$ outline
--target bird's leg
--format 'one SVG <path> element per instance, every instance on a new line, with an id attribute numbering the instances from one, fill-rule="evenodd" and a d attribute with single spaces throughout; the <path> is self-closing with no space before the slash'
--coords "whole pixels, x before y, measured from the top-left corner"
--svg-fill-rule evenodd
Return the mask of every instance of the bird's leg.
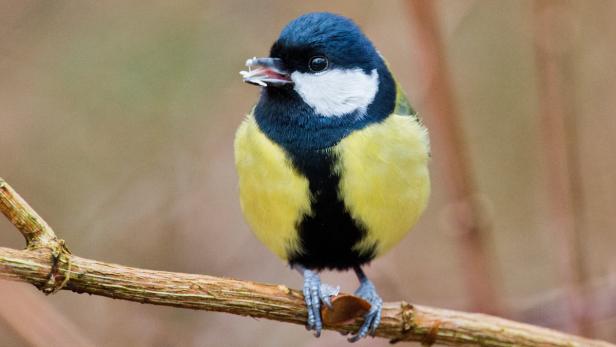
<path id="1" fill-rule="evenodd" d="M 368 313 L 364 317 L 364 322 L 357 333 L 357 334 L 349 338 L 349 342 L 355 342 L 364 337 L 369 333 L 373 336 L 381 320 L 382 307 L 383 301 L 377 293 L 374 285 L 367 277 L 363 271 L 359 266 L 355 266 L 354 270 L 360 282 L 359 288 L 355 291 L 355 295 L 364 299 L 370 303 L 371 307 Z"/>
<path id="2" fill-rule="evenodd" d="M 321 283 L 319 276 L 316 272 L 310 270 L 298 265 L 293 265 L 293 267 L 303 275 L 304 279 L 303 292 L 308 314 L 308 318 L 306 328 L 309 330 L 315 330 L 315 336 L 319 338 L 323 325 L 320 310 L 321 301 L 322 302 L 329 307 L 331 307 L 331 297 L 338 295 L 341 287 L 333 287 L 329 285 Z"/>

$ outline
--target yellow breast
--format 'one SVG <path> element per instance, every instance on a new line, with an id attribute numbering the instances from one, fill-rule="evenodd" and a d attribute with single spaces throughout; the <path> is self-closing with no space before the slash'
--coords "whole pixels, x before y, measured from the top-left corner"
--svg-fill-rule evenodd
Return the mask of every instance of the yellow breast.
<path id="1" fill-rule="evenodd" d="M 361 251 L 377 243 L 376 254 L 381 254 L 396 244 L 416 222 L 426 205 L 430 191 L 430 180 L 427 166 L 429 157 L 429 144 L 426 129 L 412 116 L 392 115 L 382 122 L 371 125 L 344 138 L 335 148 L 339 158 L 337 169 L 340 175 L 340 195 L 353 218 L 361 221 L 367 227 L 367 237 L 355 247 Z"/>
<path id="2" fill-rule="evenodd" d="M 332 149 L 337 157 L 335 169 L 340 177 L 339 195 L 352 217 L 365 226 L 368 235 L 354 247 L 361 253 L 370 250 L 373 245 L 377 245 L 376 254 L 381 254 L 396 244 L 416 222 L 426 205 L 430 190 L 430 183 L 428 171 L 429 146 L 426 129 L 412 116 L 392 115 L 385 120 L 354 132 L 342 140 Z M 311 214 L 311 196 L 308 180 L 293 167 L 284 150 L 261 132 L 254 118 L 251 114 L 241 125 L 236 133 L 235 148 L 236 164 L 239 180 L 241 206 L 248 224 L 259 240 L 283 260 L 287 260 L 287 255 L 301 250 L 299 235 L 296 229 L 303 216 Z"/>
<path id="3" fill-rule="evenodd" d="M 239 178 L 240 201 L 243 212 L 250 227 L 260 241 L 264 243 L 270 250 L 284 260 L 299 247 L 299 236 L 295 230 L 302 216 L 310 213 L 310 195 L 308 181 L 293 168 L 284 151 L 261 132 L 251 114 L 241 125 L 237 132 L 235 140 L 235 156 L 236 166 Z"/>

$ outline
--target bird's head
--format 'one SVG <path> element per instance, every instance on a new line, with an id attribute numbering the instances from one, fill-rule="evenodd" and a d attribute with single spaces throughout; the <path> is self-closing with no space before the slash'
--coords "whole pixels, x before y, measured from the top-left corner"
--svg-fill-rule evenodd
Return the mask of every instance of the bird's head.
<path id="1" fill-rule="evenodd" d="M 263 87 L 267 92 L 297 96 L 314 111 L 315 115 L 326 117 L 341 117 L 347 115 L 363 116 L 375 99 L 383 79 L 380 75 L 389 74 L 381 56 L 355 23 L 347 18 L 329 13 L 309 13 L 293 20 L 283 29 L 279 37 L 272 46 L 269 57 L 249 59 L 246 63 L 250 70 L 241 72 L 245 82 Z"/>

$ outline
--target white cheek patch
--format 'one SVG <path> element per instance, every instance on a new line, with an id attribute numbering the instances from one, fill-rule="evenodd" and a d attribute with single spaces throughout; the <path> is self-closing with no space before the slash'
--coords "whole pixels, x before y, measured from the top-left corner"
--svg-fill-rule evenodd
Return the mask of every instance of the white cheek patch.
<path id="1" fill-rule="evenodd" d="M 310 73 L 292 72 L 291 77 L 294 83 L 294 89 L 302 98 L 306 103 L 312 107 L 317 114 L 329 117 L 341 116 L 347 114 L 358 111 L 361 117 L 364 115 L 368 107 L 373 101 L 378 90 L 379 79 L 376 69 L 372 70 L 370 74 L 366 74 L 363 70 L 359 69 L 341 70 L 343 69 L 334 69 L 319 73 Z"/>

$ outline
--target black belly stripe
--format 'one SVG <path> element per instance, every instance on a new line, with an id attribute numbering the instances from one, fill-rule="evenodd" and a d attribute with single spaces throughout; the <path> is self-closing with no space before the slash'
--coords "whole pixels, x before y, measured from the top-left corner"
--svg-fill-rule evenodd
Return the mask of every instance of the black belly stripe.
<path id="1" fill-rule="evenodd" d="M 375 244 L 369 252 L 359 253 L 352 248 L 366 236 L 366 227 L 352 218 L 338 194 L 338 189 L 340 178 L 333 170 L 336 160 L 331 152 L 321 151 L 311 151 L 291 155 L 292 161 L 297 170 L 307 177 L 312 198 L 312 214 L 303 216 L 297 227 L 301 244 L 301 251 L 290 255 L 288 259 L 291 264 L 299 264 L 310 269 L 333 269 L 342 270 L 366 263 L 374 258 Z"/>

